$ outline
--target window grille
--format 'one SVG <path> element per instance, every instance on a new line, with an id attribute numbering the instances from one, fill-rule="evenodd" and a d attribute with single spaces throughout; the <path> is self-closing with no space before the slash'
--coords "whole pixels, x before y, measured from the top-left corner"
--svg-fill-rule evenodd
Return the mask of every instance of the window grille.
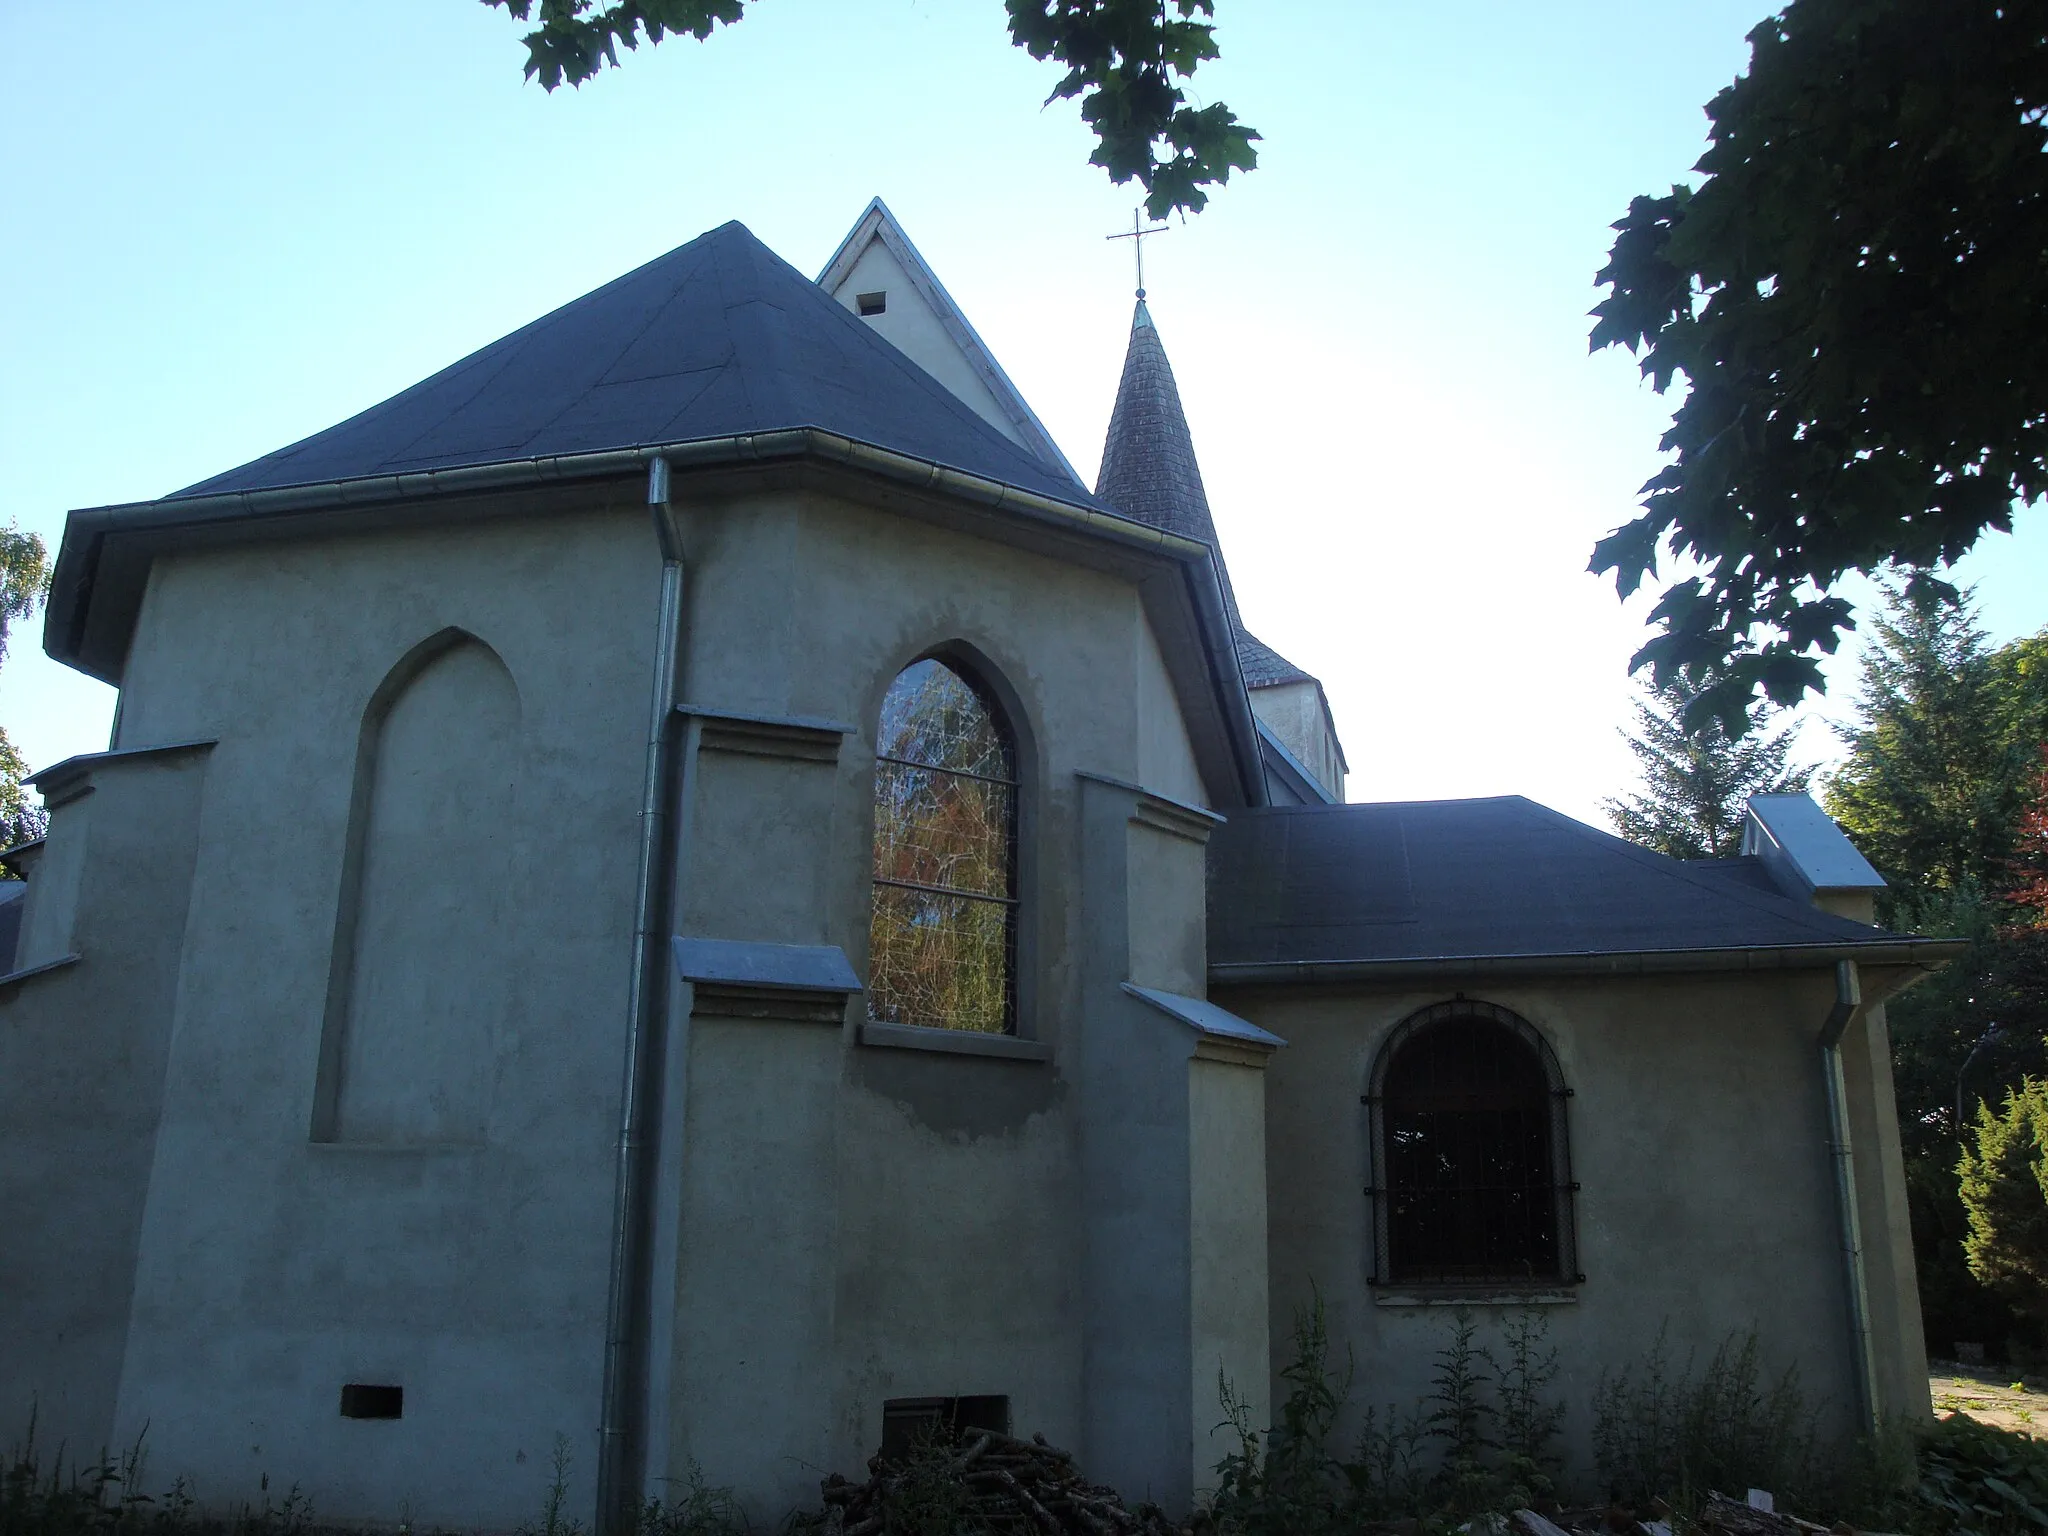
<path id="1" fill-rule="evenodd" d="M 1578 1271 L 1566 1111 L 1571 1092 L 1546 1041 L 1525 1019 L 1497 1005 L 1459 1000 L 1426 1008 L 1399 1024 L 1380 1051 L 1365 1102 L 1368 1112 L 1375 1284 L 1451 1286 L 1579 1282 Z"/>
<path id="2" fill-rule="evenodd" d="M 885 696 L 877 742 L 873 885 L 868 997 L 870 1017 L 880 1022 L 1003 1033 L 1015 1030 L 1017 777 L 1014 743 L 993 703 L 981 689 L 942 662 L 927 658 L 901 672 Z"/>

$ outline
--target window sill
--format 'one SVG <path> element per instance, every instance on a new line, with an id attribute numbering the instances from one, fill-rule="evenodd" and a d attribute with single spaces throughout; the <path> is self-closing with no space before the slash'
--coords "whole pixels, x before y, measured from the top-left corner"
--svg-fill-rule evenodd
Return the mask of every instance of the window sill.
<path id="1" fill-rule="evenodd" d="M 864 1046 L 918 1050 L 1023 1062 L 1043 1062 L 1051 1060 L 1051 1048 L 1040 1041 L 974 1031 L 890 1024 L 867 1020 L 859 1025 L 859 1041 Z"/>
<path id="2" fill-rule="evenodd" d="M 1576 1285 L 1565 1283 L 1518 1286 L 1507 1284 L 1459 1286 L 1374 1286 L 1373 1292 L 1374 1305 L 1381 1307 L 1528 1307 L 1578 1304 L 1579 1297 Z"/>

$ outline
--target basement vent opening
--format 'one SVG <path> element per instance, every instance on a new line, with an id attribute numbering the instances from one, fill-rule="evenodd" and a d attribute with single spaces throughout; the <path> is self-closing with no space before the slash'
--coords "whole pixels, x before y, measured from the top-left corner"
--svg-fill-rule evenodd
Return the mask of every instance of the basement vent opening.
<path id="1" fill-rule="evenodd" d="M 857 298 L 857 313 L 864 318 L 885 314 L 887 306 L 887 295 L 885 290 L 859 294 Z"/>
<path id="2" fill-rule="evenodd" d="M 886 1400 L 883 1406 L 883 1433 L 880 1454 L 884 1460 L 901 1460 L 921 1441 L 932 1439 L 971 1438 L 975 1432 L 987 1430 L 1007 1435 L 1011 1432 L 1010 1399 L 1005 1395 L 972 1395 L 968 1396 L 912 1398 Z"/>
<path id="3" fill-rule="evenodd" d="M 403 1402 L 402 1386 L 352 1383 L 343 1385 L 341 1391 L 340 1414 L 351 1419 L 374 1419 L 394 1420 L 402 1418 Z"/>

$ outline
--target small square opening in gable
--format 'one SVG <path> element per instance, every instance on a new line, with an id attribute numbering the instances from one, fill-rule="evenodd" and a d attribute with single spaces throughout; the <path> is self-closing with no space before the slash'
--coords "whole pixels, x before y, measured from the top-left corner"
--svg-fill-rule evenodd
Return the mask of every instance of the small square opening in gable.
<path id="1" fill-rule="evenodd" d="M 403 1409 L 403 1387 L 396 1385 L 350 1383 L 342 1386 L 340 1409 L 341 1416 L 356 1419 L 401 1419 Z"/>
<path id="2" fill-rule="evenodd" d="M 859 294 L 856 301 L 858 314 L 864 318 L 881 315 L 887 311 L 887 295 L 885 290 Z"/>
<path id="3" fill-rule="evenodd" d="M 886 1400 L 883 1407 L 883 1433 L 880 1454 L 884 1460 L 902 1460 L 919 1442 L 934 1439 L 970 1439 L 978 1431 L 991 1431 L 1008 1436 L 1011 1424 L 1010 1401 L 1006 1395 L 971 1395 Z"/>

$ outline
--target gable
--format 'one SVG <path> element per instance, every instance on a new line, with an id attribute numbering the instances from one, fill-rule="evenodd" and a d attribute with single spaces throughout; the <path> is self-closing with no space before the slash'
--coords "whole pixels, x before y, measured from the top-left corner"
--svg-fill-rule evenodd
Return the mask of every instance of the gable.
<path id="1" fill-rule="evenodd" d="M 1079 477 L 983 341 L 880 198 L 874 198 L 820 274 L 817 284 L 846 310 L 904 354 L 1002 434 L 1079 488 Z M 862 315 L 864 298 L 873 312 Z"/>

